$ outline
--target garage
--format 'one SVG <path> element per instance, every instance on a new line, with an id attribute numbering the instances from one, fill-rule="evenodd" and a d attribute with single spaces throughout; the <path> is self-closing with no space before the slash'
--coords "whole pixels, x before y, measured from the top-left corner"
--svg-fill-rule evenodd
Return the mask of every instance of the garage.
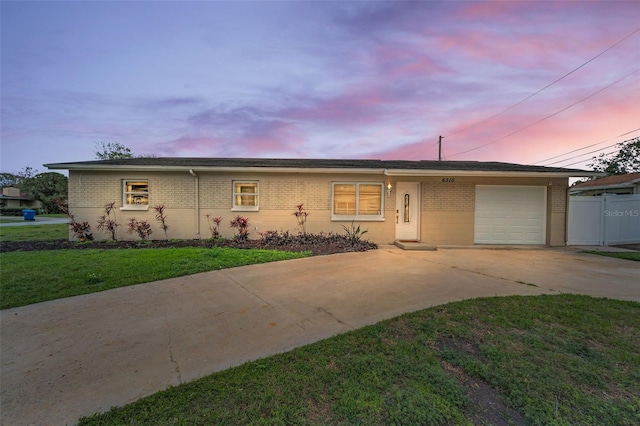
<path id="1" fill-rule="evenodd" d="M 479 244 L 545 244 L 546 207 L 546 187 L 538 186 L 485 186 L 477 185 L 476 190 L 474 236 L 474 243 Z"/>

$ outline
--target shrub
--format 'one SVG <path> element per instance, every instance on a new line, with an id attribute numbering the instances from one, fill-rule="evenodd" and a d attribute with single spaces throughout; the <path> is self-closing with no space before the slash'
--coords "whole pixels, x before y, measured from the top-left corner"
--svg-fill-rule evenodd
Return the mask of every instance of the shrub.
<path id="1" fill-rule="evenodd" d="M 142 240 L 144 240 L 152 234 L 152 230 L 150 224 L 145 220 L 139 221 L 135 218 L 130 218 L 128 224 L 128 228 L 127 232 L 130 234 L 137 233 L 138 237 Z"/>
<path id="2" fill-rule="evenodd" d="M 153 207 L 156 213 L 155 216 L 156 219 L 160 225 L 161 229 L 164 231 L 166 239 L 168 239 L 168 236 L 167 231 L 169 227 L 167 223 L 166 222 L 167 217 L 164 213 L 165 207 L 163 203 L 162 205 L 158 205 Z"/>
<path id="3" fill-rule="evenodd" d="M 85 221 L 80 223 L 76 221 L 74 215 L 70 213 L 69 207 L 67 202 L 59 200 L 57 199 L 56 204 L 61 211 L 68 216 L 69 220 L 69 225 L 73 232 L 76 238 L 81 241 L 93 240 L 94 239 L 93 235 L 91 231 L 91 227 L 89 223 Z"/>
<path id="4" fill-rule="evenodd" d="M 320 247 L 324 245 L 339 247 L 345 251 L 364 251 L 378 248 L 375 243 L 361 239 L 355 242 L 345 235 L 331 233 L 325 234 L 326 233 L 313 234 L 309 233 L 303 234 L 292 234 L 287 231 L 284 232 L 272 231 L 259 232 L 261 246 L 272 248 L 281 248 L 285 247 L 287 250 L 296 249 L 296 246 L 301 247 L 311 247 L 315 246 Z M 363 233 L 364 232 L 360 232 L 360 237 Z"/>
<path id="5" fill-rule="evenodd" d="M 230 226 L 235 229 L 237 233 L 234 238 L 238 240 L 244 241 L 248 239 L 249 234 L 248 230 L 249 226 L 249 219 L 238 215 L 230 221 Z"/>
<path id="6" fill-rule="evenodd" d="M 119 225 L 116 220 L 115 205 L 115 201 L 105 205 L 105 214 L 98 218 L 98 222 L 97 229 L 101 231 L 109 232 L 113 241 L 117 240 L 117 236 L 116 232 Z M 111 213 L 113 213 L 113 218 L 111 217 Z"/>
<path id="7" fill-rule="evenodd" d="M 220 223 L 222 222 L 222 218 L 220 217 L 213 217 L 209 214 L 206 214 L 205 216 L 207 220 L 209 229 L 211 233 L 211 238 L 214 240 L 220 237 L 219 228 Z"/>
<path id="8" fill-rule="evenodd" d="M 296 206 L 297 210 L 293 213 L 296 217 L 297 218 L 298 226 L 299 233 L 304 234 L 306 234 L 306 224 L 307 218 L 310 213 L 305 210 L 304 211 L 303 204 L 300 204 Z"/>
<path id="9" fill-rule="evenodd" d="M 363 235 L 369 231 L 367 230 L 361 230 L 361 226 L 359 224 L 356 228 L 352 220 L 350 227 L 343 225 L 341 226 L 345 231 L 345 235 L 350 244 L 355 245 L 359 243 Z"/>
<path id="10" fill-rule="evenodd" d="M 16 208 L 10 207 L 3 207 L 1 208 L 0 209 L 0 215 L 5 216 L 22 216 L 22 210 L 26 209 L 35 210 L 36 210 L 36 214 L 40 214 L 41 213 L 38 209 L 34 209 L 27 207 Z"/>

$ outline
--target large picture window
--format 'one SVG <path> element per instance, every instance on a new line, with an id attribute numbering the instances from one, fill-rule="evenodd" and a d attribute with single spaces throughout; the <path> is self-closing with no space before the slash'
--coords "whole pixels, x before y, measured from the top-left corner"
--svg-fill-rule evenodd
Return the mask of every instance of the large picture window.
<path id="1" fill-rule="evenodd" d="M 232 211 L 257 211 L 259 208 L 259 185 L 257 181 L 233 181 L 233 204 Z"/>
<path id="2" fill-rule="evenodd" d="M 135 180 L 123 180 L 123 209 L 148 210 L 149 206 L 149 184 L 148 180 L 142 180 L 139 179 Z"/>
<path id="3" fill-rule="evenodd" d="M 349 182 L 341 183 L 333 183 L 332 200 L 332 220 L 383 220 L 383 183 L 355 183 Z"/>

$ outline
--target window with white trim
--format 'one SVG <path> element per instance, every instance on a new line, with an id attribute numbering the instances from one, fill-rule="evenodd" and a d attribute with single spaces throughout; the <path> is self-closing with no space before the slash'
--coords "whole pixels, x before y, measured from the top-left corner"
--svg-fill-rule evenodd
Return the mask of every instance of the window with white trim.
<path id="1" fill-rule="evenodd" d="M 149 181 L 145 179 L 137 179 L 133 180 L 123 180 L 123 209 L 138 210 L 148 210 L 149 206 Z"/>
<path id="2" fill-rule="evenodd" d="M 384 220 L 383 190 L 383 183 L 367 182 L 336 182 L 332 184 L 332 220 Z"/>
<path id="3" fill-rule="evenodd" d="M 259 211 L 259 181 L 233 181 L 233 200 L 232 211 Z"/>

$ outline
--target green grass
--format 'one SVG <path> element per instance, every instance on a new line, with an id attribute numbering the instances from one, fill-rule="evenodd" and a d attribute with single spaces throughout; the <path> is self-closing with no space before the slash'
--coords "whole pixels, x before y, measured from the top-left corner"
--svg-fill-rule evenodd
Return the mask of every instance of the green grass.
<path id="1" fill-rule="evenodd" d="M 24 241 L 47 240 L 67 240 L 69 237 L 69 226 L 66 224 L 45 224 L 41 225 L 13 226 L 0 226 L 0 241 Z"/>
<path id="2" fill-rule="evenodd" d="M 594 254 L 610 257 L 635 261 L 640 261 L 640 252 L 615 252 L 593 251 L 585 251 L 585 253 Z"/>
<path id="3" fill-rule="evenodd" d="M 487 298 L 458 302 L 405 315 L 291 351 L 216 373 L 193 382 L 170 388 L 121 408 L 80 420 L 80 425 L 214 424 L 239 425 L 428 424 L 495 424 L 497 420 L 534 425 L 640 425 L 640 307 L 638 303 L 573 295 Z"/>
<path id="4" fill-rule="evenodd" d="M 0 254 L 1 272 L 0 289 L 1 293 L 0 310 L 49 300 L 102 291 L 108 289 L 225 268 L 310 256 L 310 252 L 299 253 L 265 250 L 246 250 L 227 248 L 172 248 L 154 249 L 108 250 L 88 249 L 39 251 L 31 252 L 10 252 Z"/>

